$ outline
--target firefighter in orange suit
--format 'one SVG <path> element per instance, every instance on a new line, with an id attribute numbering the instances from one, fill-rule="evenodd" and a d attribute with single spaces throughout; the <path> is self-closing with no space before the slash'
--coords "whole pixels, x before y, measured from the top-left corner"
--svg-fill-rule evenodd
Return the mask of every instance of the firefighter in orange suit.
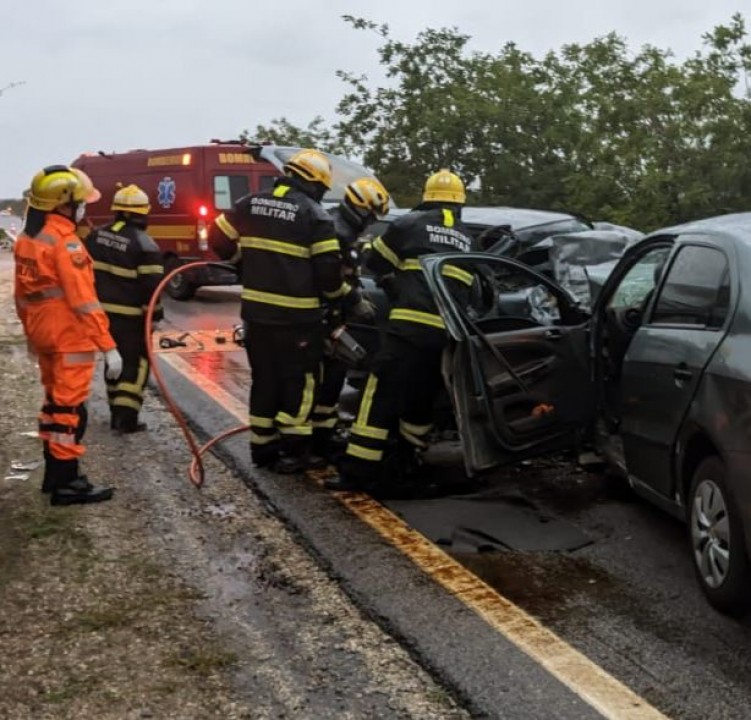
<path id="1" fill-rule="evenodd" d="M 86 402 L 94 372 L 96 351 L 104 352 L 108 377 L 118 377 L 122 369 L 122 360 L 108 329 L 108 319 L 97 298 L 91 258 L 75 232 L 84 215 L 86 204 L 97 200 L 101 195 L 82 171 L 62 165 L 45 167 L 33 177 L 27 196 L 28 204 L 24 227 L 14 246 L 15 264 L 15 300 L 17 312 L 24 328 L 30 350 L 38 359 L 45 398 L 39 418 L 39 435 L 44 444 L 45 469 L 42 490 L 49 493 L 52 506 L 96 502 L 111 499 L 113 489 L 93 486 L 79 471 L 79 461 L 85 451 L 82 441 L 87 422 Z"/>
<path id="2" fill-rule="evenodd" d="M 210 230 L 209 242 L 220 258 L 241 263 L 242 291 L 242 315 L 245 325 L 245 343 L 252 374 L 250 405 L 251 452 L 254 463 L 284 474 L 297 473 L 322 462 L 311 455 L 312 425 L 310 416 L 315 396 L 316 380 L 323 352 L 324 332 L 323 321 L 324 305 L 337 306 L 350 289 L 343 279 L 341 253 L 333 222 L 320 203 L 326 191 L 332 187 L 331 163 L 324 154 L 314 150 L 301 150 L 292 155 L 284 165 L 284 177 L 277 179 L 273 188 L 239 199 L 232 210 L 219 216 Z"/>

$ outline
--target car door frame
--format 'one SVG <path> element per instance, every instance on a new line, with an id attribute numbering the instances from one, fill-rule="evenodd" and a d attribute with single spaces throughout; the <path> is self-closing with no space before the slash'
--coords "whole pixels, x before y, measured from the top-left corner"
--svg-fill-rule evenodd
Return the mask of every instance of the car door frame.
<path id="1" fill-rule="evenodd" d="M 574 446 L 580 440 L 582 428 L 588 427 L 594 419 L 594 402 L 591 413 L 582 412 L 587 417 L 575 430 L 567 428 L 557 433 L 551 423 L 551 434 L 545 438 L 515 447 L 509 445 L 499 433 L 498 423 L 478 356 L 475 338 L 486 346 L 495 359 L 511 376 L 515 374 L 500 353 L 495 353 L 485 335 L 457 306 L 445 282 L 442 269 L 447 263 L 465 263 L 474 261 L 510 267 L 517 272 L 530 277 L 532 286 L 542 285 L 567 305 L 567 312 L 580 315 L 582 322 L 572 325 L 532 328 L 556 342 L 565 343 L 569 341 L 567 334 L 572 334 L 570 341 L 576 345 L 580 343 L 579 354 L 583 364 L 582 378 L 590 379 L 588 347 L 588 319 L 570 293 L 550 279 L 521 262 L 487 253 L 442 253 L 424 256 L 420 260 L 425 276 L 449 335 L 449 343 L 444 355 L 444 377 L 454 408 L 464 451 L 465 467 L 470 476 L 503 464 Z M 458 353 L 466 353 L 466 365 L 471 375 L 472 397 L 463 385 L 452 382 L 451 371 Z M 581 397 L 589 398 L 591 389 L 582 379 Z M 490 449 L 486 431 L 489 425 L 493 445 Z M 581 336 L 572 337 L 575 331 Z"/>

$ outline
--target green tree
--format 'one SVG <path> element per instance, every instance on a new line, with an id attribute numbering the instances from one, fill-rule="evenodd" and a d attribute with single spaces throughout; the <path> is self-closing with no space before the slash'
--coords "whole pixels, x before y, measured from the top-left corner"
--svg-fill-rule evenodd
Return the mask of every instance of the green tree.
<path id="1" fill-rule="evenodd" d="M 240 139 L 247 142 L 270 142 L 277 145 L 313 148 L 343 155 L 345 149 L 334 130 L 326 126 L 324 119 L 320 116 L 316 116 L 304 129 L 294 125 L 285 118 L 273 119 L 269 126 L 257 125 L 254 132 L 246 130 L 241 133 Z"/>
<path id="2" fill-rule="evenodd" d="M 340 137 L 346 137 L 348 150 L 362 156 L 401 201 L 415 201 L 426 174 L 440 166 L 449 164 L 475 188 L 473 202 L 578 210 L 593 217 L 650 228 L 730 209 L 748 208 L 749 102 L 736 91 L 747 75 L 751 56 L 742 16 L 735 15 L 728 26 L 720 26 L 704 37 L 704 49 L 682 63 L 676 62 L 669 51 L 647 46 L 631 54 L 625 40 L 613 33 L 584 45 L 568 45 L 538 60 L 509 43 L 495 54 L 468 52 L 469 38 L 455 29 L 425 30 L 412 45 L 392 39 L 387 26 L 345 16 L 353 28 L 377 32 L 383 39 L 378 58 L 386 70 L 387 83 L 372 88 L 366 78 L 340 72 L 349 89 L 337 108 L 342 118 L 336 128 Z"/>

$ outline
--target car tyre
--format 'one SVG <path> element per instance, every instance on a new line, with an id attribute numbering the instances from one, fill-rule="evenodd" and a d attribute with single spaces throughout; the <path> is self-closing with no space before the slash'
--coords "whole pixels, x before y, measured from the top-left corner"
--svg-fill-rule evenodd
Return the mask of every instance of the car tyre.
<path id="1" fill-rule="evenodd" d="M 706 459 L 700 464 L 693 476 L 688 499 L 688 533 L 697 578 L 704 593 L 711 605 L 721 612 L 733 615 L 741 614 L 748 608 L 751 577 L 743 527 L 738 509 L 728 489 L 725 466 L 720 458 L 712 456 Z"/>
<path id="2" fill-rule="evenodd" d="M 167 284 L 166 289 L 167 293 L 174 299 L 184 301 L 192 299 L 195 295 L 198 287 L 189 281 L 186 273 L 179 273 L 172 277 Z M 171 258 L 166 261 L 165 267 L 167 274 L 177 268 L 180 264 L 176 258 Z"/>

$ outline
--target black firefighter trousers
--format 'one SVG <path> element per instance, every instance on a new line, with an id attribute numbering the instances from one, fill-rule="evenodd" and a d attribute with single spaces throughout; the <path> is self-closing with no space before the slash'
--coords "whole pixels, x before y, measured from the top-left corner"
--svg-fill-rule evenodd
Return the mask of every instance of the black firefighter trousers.
<path id="1" fill-rule="evenodd" d="M 365 484 L 398 484 L 406 469 L 404 459 L 413 457 L 416 450 L 426 450 L 432 426 L 435 399 L 443 385 L 441 370 L 442 351 L 445 344 L 445 333 L 437 333 L 426 338 L 411 339 L 386 332 L 361 396 L 357 415 L 351 429 L 350 440 L 339 465 L 341 476 Z"/>
<path id="2" fill-rule="evenodd" d="M 311 413 L 316 389 L 316 381 L 323 350 L 323 325 L 319 323 L 290 325 L 281 325 L 245 322 L 245 346 L 251 371 L 250 412 L 250 444 L 252 459 L 257 466 L 271 465 L 280 455 L 291 457 L 304 458 L 309 454 L 312 435 Z"/>
<path id="3" fill-rule="evenodd" d="M 113 429 L 131 432 L 137 428 L 139 415 L 142 406 L 144 392 L 150 373 L 144 330 L 145 322 L 143 317 L 108 313 L 111 334 L 123 359 L 123 369 L 120 377 L 115 380 L 109 380 L 105 378 L 110 409 L 111 425 Z"/>

